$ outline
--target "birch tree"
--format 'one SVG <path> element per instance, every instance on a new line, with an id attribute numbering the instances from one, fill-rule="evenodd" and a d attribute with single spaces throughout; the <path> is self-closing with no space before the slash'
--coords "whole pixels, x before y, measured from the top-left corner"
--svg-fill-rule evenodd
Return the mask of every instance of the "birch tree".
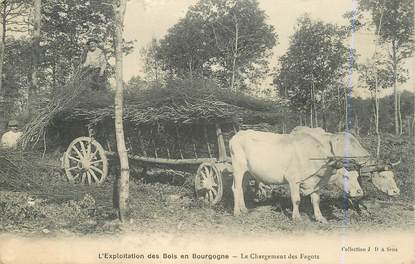
<path id="1" fill-rule="evenodd" d="M 29 0 L 0 0 L 0 22 L 1 26 L 0 33 L 1 31 L 0 42 L 0 104 L 2 104 L 5 93 L 3 85 L 4 77 L 4 67 L 5 49 L 7 34 L 10 32 L 20 32 L 27 31 L 28 22 L 24 19 L 28 17 L 29 9 Z M 6 116 L 6 110 L 4 105 L 0 105 L 0 121 L 5 120 Z"/>
<path id="2" fill-rule="evenodd" d="M 40 61 L 40 45 L 41 23 L 41 4 L 42 4 L 41 0 L 34 0 L 33 9 L 33 21 L 32 44 L 32 60 L 31 85 L 29 86 L 27 102 L 27 109 L 30 111 L 31 108 L 30 103 L 32 99 L 32 93 L 38 89 L 38 68 Z"/>
<path id="3" fill-rule="evenodd" d="M 24 0 L 2 0 L 0 3 L 0 23 L 2 27 L 1 30 L 0 53 L 0 97 L 4 93 L 2 85 L 3 77 L 3 72 L 4 52 L 7 35 L 9 31 L 15 32 L 19 32 L 26 31 L 27 23 L 24 18 L 28 16 L 28 1 Z"/>
<path id="4" fill-rule="evenodd" d="M 330 24 L 312 20 L 308 15 L 306 15 L 298 19 L 294 34 L 290 38 L 290 45 L 286 53 L 279 60 L 280 66 L 274 81 L 282 96 L 290 100 L 290 106 L 296 111 L 305 115 L 310 127 L 319 126 L 319 115 L 323 122 L 323 127 L 327 130 L 327 112 L 332 112 L 338 115 L 337 121 L 341 120 L 340 105 L 344 104 L 345 89 L 344 80 L 347 75 L 349 66 L 349 50 L 343 43 L 347 35 L 347 31 L 334 24 Z"/>
<path id="5" fill-rule="evenodd" d="M 115 34 L 114 38 L 115 44 L 115 57 L 116 61 L 115 68 L 116 85 L 115 100 L 115 127 L 117 146 L 118 153 L 120 161 L 120 174 L 117 180 L 118 208 L 118 213 L 120 221 L 124 222 L 127 218 L 129 193 L 129 164 L 125 142 L 123 123 L 123 65 L 122 67 L 123 59 L 123 31 L 124 17 L 126 9 L 126 0 L 120 0 L 118 4 L 114 5 L 115 15 Z"/>
<path id="6" fill-rule="evenodd" d="M 414 0 L 360 0 L 360 9 L 370 12 L 373 24 L 376 30 L 378 39 L 388 56 L 389 68 L 393 76 L 394 106 L 394 112 L 395 134 L 398 135 L 402 133 L 402 121 L 400 107 L 400 93 L 398 92 L 399 74 L 404 71 L 403 64 L 406 59 L 412 56 L 414 48 Z"/>
<path id="7" fill-rule="evenodd" d="M 195 5 L 190 7 L 185 17 L 170 29 L 168 33 L 160 42 L 160 46 L 158 50 L 160 60 L 162 61 L 165 69 L 180 77 L 209 77 L 217 80 L 225 87 L 235 90 L 242 90 L 254 85 L 268 73 L 268 60 L 272 49 L 277 43 L 277 36 L 272 25 L 267 24 L 267 17 L 264 10 L 260 8 L 257 0 L 199 0 Z"/>

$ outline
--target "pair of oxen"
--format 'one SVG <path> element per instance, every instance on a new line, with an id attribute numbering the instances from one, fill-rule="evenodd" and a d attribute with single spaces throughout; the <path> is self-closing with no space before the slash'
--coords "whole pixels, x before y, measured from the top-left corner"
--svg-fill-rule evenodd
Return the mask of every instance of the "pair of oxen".
<path id="1" fill-rule="evenodd" d="M 377 189 L 391 196 L 399 195 L 399 189 L 396 184 L 392 167 L 398 164 L 383 164 L 372 160 L 369 154 L 352 134 L 346 132 L 338 133 L 328 133 L 320 128 L 297 127 L 289 134 L 280 134 L 250 130 L 240 131 L 232 137 L 229 144 L 231 152 L 234 179 L 232 188 L 234 196 L 234 216 L 247 211 L 244 200 L 243 186 L 243 177 L 247 172 L 255 179 L 259 188 L 270 185 L 284 184 L 288 183 L 293 207 L 292 220 L 301 220 L 299 211 L 300 197 L 310 195 L 316 221 L 326 223 L 327 221 L 320 211 L 320 187 L 326 184 L 333 184 L 340 188 L 348 197 L 354 198 L 363 196 L 363 192 L 358 180 L 361 167 L 369 168 L 366 172 Z"/>

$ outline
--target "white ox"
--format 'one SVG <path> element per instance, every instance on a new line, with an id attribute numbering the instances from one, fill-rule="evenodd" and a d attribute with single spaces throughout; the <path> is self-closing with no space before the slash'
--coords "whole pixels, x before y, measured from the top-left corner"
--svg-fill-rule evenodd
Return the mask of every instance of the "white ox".
<path id="1" fill-rule="evenodd" d="M 347 193 L 350 197 L 362 196 L 363 192 L 357 180 L 358 175 L 356 171 L 349 173 L 346 169 L 337 170 L 333 165 L 328 163 L 326 158 L 330 155 L 323 144 L 308 134 L 296 134 L 288 135 L 248 130 L 246 131 L 239 131 L 230 141 L 230 146 L 234 178 L 232 187 L 234 196 L 234 216 L 247 211 L 244 200 L 244 196 L 242 188 L 242 182 L 245 173 L 249 172 L 256 181 L 266 184 L 289 184 L 290 191 L 293 208 L 292 216 L 293 220 L 297 220 L 301 219 L 299 211 L 300 197 L 300 193 L 311 196 L 315 219 L 320 222 L 326 223 L 327 221 L 322 215 L 319 207 L 320 197 L 318 190 L 319 185 L 323 183 L 333 183 Z"/>
<path id="2" fill-rule="evenodd" d="M 370 155 L 368 151 L 362 147 L 359 141 L 351 134 L 346 132 L 332 133 L 325 132 L 322 128 L 312 128 L 301 126 L 294 128 L 291 134 L 307 134 L 319 140 L 325 147 L 326 151 L 330 151 L 332 155 L 339 157 L 351 157 L 351 159 L 345 159 L 345 163 L 349 160 L 354 160 L 361 164 L 366 164 L 372 167 L 377 167 L 370 171 L 370 179 L 376 188 L 390 196 L 396 196 L 400 194 L 400 191 L 395 181 L 395 175 L 391 168 L 400 162 L 393 164 L 381 166 L 374 165 L 370 159 Z"/>

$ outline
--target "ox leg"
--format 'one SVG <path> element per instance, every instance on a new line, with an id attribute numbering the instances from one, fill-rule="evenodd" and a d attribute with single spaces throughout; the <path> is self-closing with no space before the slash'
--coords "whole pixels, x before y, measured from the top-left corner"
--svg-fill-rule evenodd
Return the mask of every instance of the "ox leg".
<path id="1" fill-rule="evenodd" d="M 236 216 L 241 214 L 247 212 L 247 209 L 245 205 L 242 185 L 244 174 L 242 171 L 234 171 L 233 184 L 232 188 L 234 197 L 234 215 Z"/>
<path id="2" fill-rule="evenodd" d="M 232 188 L 234 199 L 234 216 L 238 215 L 247 211 L 244 200 L 243 187 L 242 189 L 244 175 L 248 170 L 247 163 L 243 148 L 242 148 L 240 143 L 238 143 L 238 139 L 236 135 L 230 140 L 229 145 L 232 159 L 233 175 L 233 183 Z"/>
<path id="3" fill-rule="evenodd" d="M 321 223 L 328 223 L 326 219 L 323 216 L 320 210 L 320 195 L 318 192 L 314 192 L 310 195 L 311 201 L 313 206 L 314 214 L 316 221 L 320 222 Z"/>
<path id="4" fill-rule="evenodd" d="M 300 199 L 300 185 L 296 183 L 289 183 L 290 189 L 291 198 L 293 206 L 292 215 L 292 219 L 295 221 L 300 221 L 302 220 L 301 216 L 299 212 Z"/>

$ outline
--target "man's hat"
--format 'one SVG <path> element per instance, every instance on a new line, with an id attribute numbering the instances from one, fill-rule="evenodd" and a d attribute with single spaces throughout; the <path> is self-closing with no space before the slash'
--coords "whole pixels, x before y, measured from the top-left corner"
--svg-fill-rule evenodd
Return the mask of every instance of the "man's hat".
<path id="1" fill-rule="evenodd" d="M 98 43 L 98 40 L 94 38 L 89 38 L 86 43 L 88 46 L 91 42 Z"/>
<path id="2" fill-rule="evenodd" d="M 8 123 L 8 127 L 17 127 L 19 124 L 20 123 L 16 120 L 10 120 Z"/>

